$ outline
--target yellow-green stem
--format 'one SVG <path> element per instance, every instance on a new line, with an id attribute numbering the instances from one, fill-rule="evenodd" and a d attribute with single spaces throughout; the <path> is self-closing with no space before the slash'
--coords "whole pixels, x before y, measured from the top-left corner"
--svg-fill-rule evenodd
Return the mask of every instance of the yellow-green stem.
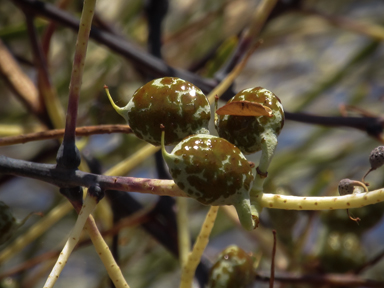
<path id="1" fill-rule="evenodd" d="M 189 223 L 188 218 L 188 203 L 186 198 L 181 197 L 177 197 L 176 202 L 177 200 L 177 216 L 178 234 L 179 256 L 181 266 L 185 265 L 185 264 L 187 260 L 191 245 L 190 240 L 189 226 L 188 223 Z"/>
<path id="2" fill-rule="evenodd" d="M 192 251 L 189 255 L 187 261 L 182 269 L 180 288 L 191 288 L 193 280 L 194 275 L 198 264 L 199 264 L 201 257 L 209 241 L 209 237 L 211 232 L 214 225 L 218 210 L 219 206 L 211 206 L 206 217 Z"/>
<path id="3" fill-rule="evenodd" d="M 88 193 L 83 205 L 79 213 L 78 218 L 61 253 L 60 254 L 58 259 L 46 281 L 44 288 L 52 288 L 56 282 L 65 266 L 70 255 L 74 248 L 78 242 L 82 231 L 86 221 L 88 217 L 92 212 L 96 206 L 97 202 L 96 198 L 92 196 Z"/>
<path id="4" fill-rule="evenodd" d="M 129 288 L 129 286 L 126 282 L 119 267 L 116 262 L 108 246 L 101 235 L 92 216 L 93 215 L 89 215 L 85 226 L 85 230 L 87 231 L 96 250 L 105 267 L 110 278 L 114 284 L 116 288 Z"/>
<path id="5" fill-rule="evenodd" d="M 264 193 L 259 201 L 260 204 L 264 207 L 276 209 L 301 210 L 322 210 L 345 209 L 357 208 L 373 204 L 384 201 L 384 188 L 375 191 L 351 194 L 342 196 L 314 197 L 303 197 L 282 195 L 270 194 Z"/>

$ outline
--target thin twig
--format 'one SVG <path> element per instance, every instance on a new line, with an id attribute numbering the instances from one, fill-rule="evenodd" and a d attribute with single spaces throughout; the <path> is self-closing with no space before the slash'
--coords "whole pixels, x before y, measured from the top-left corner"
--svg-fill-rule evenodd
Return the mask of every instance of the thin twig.
<path id="1" fill-rule="evenodd" d="M 55 130 L 50 130 L 32 133 L 25 134 L 16 136 L 12 136 L 4 137 L 0 138 L 0 146 L 4 146 L 18 144 L 22 144 L 33 141 L 37 141 L 51 139 L 58 139 L 63 137 L 64 133 L 64 129 L 53 129 Z M 132 133 L 131 128 L 127 125 L 100 125 L 96 126 L 92 126 L 76 127 L 76 136 L 89 136 L 98 134 L 102 134 L 121 133 L 128 134 Z"/>
<path id="2" fill-rule="evenodd" d="M 42 37 L 42 50 L 46 59 L 48 59 L 49 50 L 52 37 L 57 25 L 56 22 L 52 21 L 50 21 L 50 22 L 47 28 L 46 28 Z M 57 7 L 62 10 L 65 10 L 67 7 L 72 1 L 70 0 L 61 0 L 57 3 Z"/>
<path id="3" fill-rule="evenodd" d="M 359 277 L 352 274 L 337 274 L 315 275 L 296 275 L 289 273 L 284 273 L 284 275 L 279 276 L 275 276 L 275 281 L 278 282 L 288 284 L 310 284 L 311 287 L 318 286 L 323 286 L 325 285 L 335 287 L 384 287 L 384 281 L 376 281 L 367 279 L 363 279 Z M 256 281 L 265 282 L 269 282 L 270 277 L 259 272 L 256 276 Z"/>
<path id="4" fill-rule="evenodd" d="M 39 100 L 37 88 L 27 75 L 24 73 L 18 64 L 1 40 L 0 41 L 0 73 L 5 81 L 27 109 L 29 111 L 38 117 L 41 122 L 46 124 L 48 119 Z"/>
<path id="5" fill-rule="evenodd" d="M 354 274 L 357 275 L 361 273 L 365 270 L 373 266 L 378 263 L 382 258 L 383 260 L 384 254 L 384 250 L 382 250 L 373 258 L 365 263 L 364 264 L 353 271 Z"/>
<path id="6" fill-rule="evenodd" d="M 82 209 L 80 210 L 78 218 L 69 236 L 67 241 L 54 266 L 44 285 L 44 288 L 52 288 L 56 282 L 66 264 L 69 257 L 80 238 L 81 233 L 89 215 L 95 209 L 97 202 L 96 198 L 88 193 L 83 205 Z"/>
<path id="7" fill-rule="evenodd" d="M 274 280 L 275 264 L 276 245 L 276 230 L 272 230 L 273 236 L 274 241 L 273 242 L 272 256 L 271 261 L 271 271 L 269 284 L 269 288 L 273 288 L 274 284 Z"/>
<path id="8" fill-rule="evenodd" d="M 211 104 L 215 101 L 215 97 L 221 97 L 227 89 L 231 86 L 233 82 L 238 76 L 241 72 L 245 66 L 248 60 L 254 51 L 258 48 L 261 43 L 261 41 L 257 42 L 249 49 L 244 57 L 225 78 L 225 79 L 212 90 L 207 97 L 208 99 Z"/>
<path id="9" fill-rule="evenodd" d="M 309 9 L 302 9 L 300 11 L 310 15 L 318 16 L 335 26 L 364 35 L 368 36 L 375 39 L 383 41 L 384 39 L 384 29 L 382 26 L 372 23 L 360 22 L 355 19 L 350 19 L 346 17 L 330 15 L 315 10 Z"/>
<path id="10" fill-rule="evenodd" d="M 35 65 L 37 67 L 38 75 L 38 87 L 41 101 L 43 101 L 49 116 L 51 122 L 54 128 L 64 128 L 64 120 L 65 116 L 63 108 L 58 98 L 56 91 L 52 85 L 48 70 L 48 65 L 40 44 L 33 20 L 34 19 L 27 11 L 25 14 L 28 31 L 33 53 Z"/>
<path id="11" fill-rule="evenodd" d="M 87 49 L 89 36 L 96 3 L 96 0 L 85 0 L 80 21 L 81 24 L 78 32 L 75 52 L 71 75 L 69 97 L 66 123 L 65 127 L 64 142 L 70 145 L 74 145 L 75 140 L 76 124 L 81 85 Z"/>
<path id="12" fill-rule="evenodd" d="M 108 246 L 101 235 L 91 214 L 87 220 L 85 227 L 85 231 L 86 230 L 90 236 L 93 244 L 107 271 L 109 276 L 114 284 L 118 288 L 129 287 L 124 278 L 121 271 L 114 258 Z"/>

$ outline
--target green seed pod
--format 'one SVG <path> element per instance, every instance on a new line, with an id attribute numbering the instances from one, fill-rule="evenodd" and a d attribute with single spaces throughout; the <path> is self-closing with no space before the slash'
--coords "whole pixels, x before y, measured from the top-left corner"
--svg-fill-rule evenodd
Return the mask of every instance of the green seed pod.
<path id="1" fill-rule="evenodd" d="M 109 95 L 108 95 L 115 110 L 126 119 L 134 133 L 137 137 L 157 146 L 161 145 L 161 135 L 160 122 L 165 126 L 166 137 L 165 140 L 166 145 L 175 144 L 190 135 L 197 134 L 209 134 L 208 125 L 210 118 L 210 106 L 208 100 L 201 90 L 190 82 L 174 77 L 164 77 L 149 82 L 137 90 L 127 105 L 123 108 L 117 107 Z"/>
<path id="2" fill-rule="evenodd" d="M 168 165 L 170 173 L 178 187 L 182 190 L 189 196 L 206 205 L 234 205 L 237 210 L 241 222 L 244 227 L 249 230 L 253 229 L 252 217 L 250 209 L 249 192 L 253 182 L 254 176 L 250 165 L 247 160 L 238 148 L 224 139 L 215 136 L 203 134 L 189 136 L 177 144 L 171 153 L 166 152 L 163 141 L 162 146 L 162 151 L 164 159 Z"/>
<path id="3" fill-rule="evenodd" d="M 239 288 L 245 288 L 252 287 L 254 280 L 254 271 L 252 258 L 243 250 L 237 246 L 231 245 L 225 249 L 221 252 L 216 263 L 211 267 L 209 275 L 209 281 L 208 288 L 230 288 L 234 287 Z"/>
<path id="4" fill-rule="evenodd" d="M 228 103 L 235 101 L 247 101 L 260 104 L 271 109 L 272 111 L 272 116 L 245 116 L 223 115 L 218 115 L 215 125 L 218 132 L 219 136 L 226 139 L 237 146 L 244 154 L 251 154 L 256 152 L 262 150 L 262 142 L 270 138 L 271 136 L 276 137 L 280 134 L 284 124 L 284 114 L 283 107 L 278 97 L 268 90 L 261 87 L 257 87 L 253 88 L 245 89 L 241 91 L 228 101 Z"/>
<path id="5" fill-rule="evenodd" d="M 12 214 L 10 208 L 4 202 L 0 201 L 0 245 L 4 243 L 11 238 L 14 232 L 18 227 L 19 226 L 16 220 Z"/>

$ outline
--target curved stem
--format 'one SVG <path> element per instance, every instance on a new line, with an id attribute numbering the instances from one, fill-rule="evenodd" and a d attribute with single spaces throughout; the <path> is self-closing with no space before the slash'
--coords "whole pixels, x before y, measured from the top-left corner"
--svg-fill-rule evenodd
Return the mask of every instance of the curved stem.
<path id="1" fill-rule="evenodd" d="M 365 181 L 366 176 L 371 172 L 375 170 L 376 169 L 370 168 L 367 173 L 363 176 L 362 181 L 364 183 L 366 183 L 364 184 L 368 186 L 369 184 L 366 182 Z"/>

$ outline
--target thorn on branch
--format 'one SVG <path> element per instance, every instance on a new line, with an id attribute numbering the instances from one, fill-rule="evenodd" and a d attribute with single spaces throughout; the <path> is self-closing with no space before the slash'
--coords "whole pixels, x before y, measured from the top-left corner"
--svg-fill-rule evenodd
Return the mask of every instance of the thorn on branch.
<path id="1" fill-rule="evenodd" d="M 57 165 L 59 168 L 74 169 L 76 170 L 80 164 L 81 160 L 80 153 L 78 149 L 74 143 L 73 144 L 69 143 L 64 140 L 60 146 L 57 154 L 56 159 Z"/>

